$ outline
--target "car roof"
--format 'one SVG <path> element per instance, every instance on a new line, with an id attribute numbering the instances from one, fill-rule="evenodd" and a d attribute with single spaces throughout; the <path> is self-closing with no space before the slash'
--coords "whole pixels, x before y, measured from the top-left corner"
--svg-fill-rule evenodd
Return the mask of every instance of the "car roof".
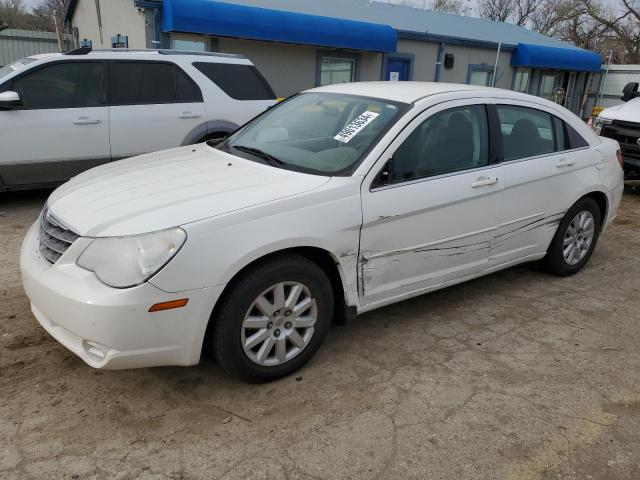
<path id="1" fill-rule="evenodd" d="M 387 81 L 378 81 L 376 82 L 359 82 L 329 85 L 308 90 L 305 92 L 320 92 L 346 94 L 364 96 L 405 103 L 413 103 L 425 97 L 437 94 L 455 92 L 481 91 L 484 92 L 501 90 L 493 88 L 462 84 L 431 82 L 425 82 L 403 81 L 399 82 Z"/>

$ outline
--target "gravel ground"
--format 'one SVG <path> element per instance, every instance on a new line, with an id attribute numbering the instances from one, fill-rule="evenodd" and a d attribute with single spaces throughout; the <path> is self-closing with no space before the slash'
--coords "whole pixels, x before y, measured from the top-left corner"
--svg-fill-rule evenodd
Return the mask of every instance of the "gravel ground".
<path id="1" fill-rule="evenodd" d="M 640 194 L 628 191 L 619 216 L 602 238 L 586 270 L 571 278 L 554 278 L 525 265 L 367 314 L 345 326 L 334 328 L 317 356 L 297 375 L 259 387 L 230 379 L 211 361 L 191 368 L 162 368 L 112 372 L 93 370 L 50 338 L 34 320 L 20 283 L 18 259 L 21 240 L 46 198 L 47 192 L 0 194 L 0 427 L 0 478 L 5 479 L 200 479 L 282 478 L 297 479 L 342 478 L 515 479 L 640 479 Z"/>

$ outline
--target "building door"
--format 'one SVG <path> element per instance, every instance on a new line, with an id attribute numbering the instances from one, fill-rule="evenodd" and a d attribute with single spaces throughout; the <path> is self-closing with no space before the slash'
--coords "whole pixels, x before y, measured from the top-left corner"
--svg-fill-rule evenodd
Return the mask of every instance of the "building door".
<path id="1" fill-rule="evenodd" d="M 387 61 L 385 76 L 385 81 L 406 81 L 410 79 L 409 76 L 411 61 L 409 58 L 400 58 L 390 57 Z"/>

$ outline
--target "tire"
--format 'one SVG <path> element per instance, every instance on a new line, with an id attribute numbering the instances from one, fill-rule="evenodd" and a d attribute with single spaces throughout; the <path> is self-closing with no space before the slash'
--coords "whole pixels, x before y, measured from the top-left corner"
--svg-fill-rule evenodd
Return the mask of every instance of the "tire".
<path id="1" fill-rule="evenodd" d="M 305 257 L 294 253 L 289 253 L 268 258 L 256 264 L 231 283 L 213 319 L 213 350 L 216 361 L 230 375 L 252 383 L 268 382 L 289 375 L 307 363 L 319 348 L 327 334 L 332 321 L 334 297 L 330 280 L 319 266 Z M 285 303 L 296 296 L 296 302 Z"/>
<path id="2" fill-rule="evenodd" d="M 545 269 L 550 273 L 560 276 L 567 276 L 575 274 L 584 267 L 593 253 L 599 237 L 602 221 L 599 206 L 592 198 L 584 197 L 570 208 L 561 221 L 542 263 Z M 587 219 L 585 226 L 593 228 L 580 228 L 580 218 Z M 590 229 L 592 234 L 588 247 L 584 238 L 588 238 Z M 573 233 L 578 234 L 577 243 L 568 241 L 577 237 Z M 565 255 L 565 249 L 568 249 L 569 261 Z M 565 247 L 565 241 L 568 242 Z"/>

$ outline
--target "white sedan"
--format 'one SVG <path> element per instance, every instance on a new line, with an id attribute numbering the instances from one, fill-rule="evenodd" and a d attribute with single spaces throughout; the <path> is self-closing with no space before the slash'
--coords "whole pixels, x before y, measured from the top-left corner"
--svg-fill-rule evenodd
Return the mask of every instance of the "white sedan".
<path id="1" fill-rule="evenodd" d="M 503 90 L 451 84 L 377 82 L 337 85 L 310 90 L 277 105 L 220 143 L 211 142 L 131 158 L 84 172 L 55 191 L 26 237 L 21 254 L 22 279 L 36 319 L 55 338 L 93 367 L 111 369 L 199 363 L 203 348 L 210 349 L 226 372 L 249 381 L 269 381 L 296 371 L 316 353 L 332 322 L 525 262 L 540 260 L 554 274 L 570 276 L 586 266 L 600 234 L 616 215 L 624 186 L 618 144 L 597 136 L 570 111 L 543 99 Z"/>

